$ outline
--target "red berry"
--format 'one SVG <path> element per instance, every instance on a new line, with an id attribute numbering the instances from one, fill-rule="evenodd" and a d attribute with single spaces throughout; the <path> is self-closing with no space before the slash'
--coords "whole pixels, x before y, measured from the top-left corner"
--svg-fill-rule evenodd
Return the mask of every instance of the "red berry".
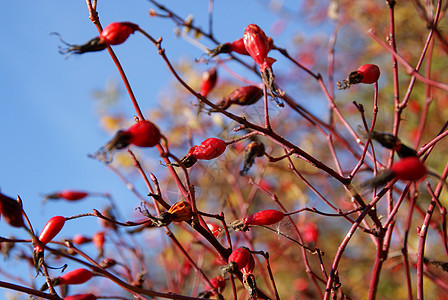
<path id="1" fill-rule="evenodd" d="M 230 255 L 228 259 L 229 264 L 233 264 L 232 263 L 237 265 L 237 270 L 240 270 L 246 266 L 249 262 L 251 255 L 249 251 L 244 247 L 240 247 L 242 248 L 235 249 Z"/>
<path id="2" fill-rule="evenodd" d="M 191 155 L 193 155 L 196 159 L 209 160 L 213 159 L 221 155 L 225 151 L 227 144 L 223 141 L 217 138 L 209 138 L 204 141 L 198 146 L 192 147 L 193 151 L 192 151 Z"/>
<path id="3" fill-rule="evenodd" d="M 59 284 L 81 284 L 86 282 L 92 278 L 93 274 L 91 271 L 83 268 L 79 268 L 79 269 L 74 270 L 65 274 L 64 275 L 59 277 Z"/>
<path id="4" fill-rule="evenodd" d="M 338 89 L 347 89 L 353 84 L 360 84 L 358 83 L 371 84 L 377 82 L 380 76 L 380 71 L 379 67 L 373 64 L 366 64 L 361 66 L 355 71 L 351 72 L 347 78 L 341 82 L 337 81 Z"/>
<path id="5" fill-rule="evenodd" d="M 249 55 L 245 47 L 243 38 L 241 38 L 231 43 L 227 43 L 221 44 L 214 48 L 215 49 L 209 50 L 208 54 L 212 57 L 213 57 L 221 53 L 227 53 L 236 52 L 243 55 Z"/>
<path id="6" fill-rule="evenodd" d="M 391 169 L 395 177 L 401 180 L 416 181 L 424 177 L 427 173 L 427 169 L 423 163 L 417 157 L 413 156 L 409 156 L 402 159 L 398 162 L 393 165 Z"/>
<path id="7" fill-rule="evenodd" d="M 89 195 L 88 194 L 88 193 L 80 191 L 70 190 L 65 190 L 59 193 L 58 194 L 59 198 L 62 198 L 71 201 L 79 200 L 84 198 Z"/>
<path id="8" fill-rule="evenodd" d="M 280 222 L 285 216 L 286 215 L 282 212 L 277 210 L 264 210 L 253 214 L 244 219 L 243 221 L 245 226 L 254 225 L 271 225 Z"/>
<path id="9" fill-rule="evenodd" d="M 126 130 L 119 130 L 115 135 L 112 140 L 102 147 L 95 153 L 89 156 L 97 159 L 107 164 L 111 163 L 113 158 L 113 154 L 115 150 L 119 150 L 127 147 L 131 144 L 141 147 L 152 147 L 158 144 L 161 138 L 161 134 L 159 130 L 151 121 L 143 120 L 136 123 Z"/>
<path id="10" fill-rule="evenodd" d="M 201 78 L 200 89 L 200 94 L 205 97 L 209 94 L 216 84 L 217 80 L 217 72 L 216 68 L 211 68 L 203 73 Z"/>
<path id="11" fill-rule="evenodd" d="M 15 200 L 7 196 L 0 193 L 0 212 L 6 222 L 10 225 L 14 227 L 23 227 L 24 225 L 23 217 L 22 212 L 22 208 L 18 201 Z"/>
<path id="12" fill-rule="evenodd" d="M 252 254 L 250 252 L 250 257 L 248 262 L 246 266 L 241 269 L 241 271 L 244 275 L 247 274 L 252 274 L 255 267 L 255 259 L 254 259 Z"/>
<path id="13" fill-rule="evenodd" d="M 233 104 L 244 106 L 255 104 L 263 95 L 263 90 L 256 86 L 246 86 L 235 89 L 229 96 L 224 98 L 220 101 L 215 104 L 223 109 L 227 109 L 229 107 Z"/>
<path id="14" fill-rule="evenodd" d="M 92 240 L 95 246 L 100 250 L 103 248 L 105 240 L 105 237 L 104 232 L 98 232 L 94 234 Z"/>
<path id="15" fill-rule="evenodd" d="M 44 260 L 44 250 L 43 246 L 49 242 L 60 232 L 63 227 L 65 223 L 65 218 L 61 216 L 55 216 L 50 219 L 46 224 L 43 229 L 38 238 L 42 245 L 39 244 L 35 245 L 33 252 L 33 260 L 36 271 L 39 270 Z"/>
<path id="16" fill-rule="evenodd" d="M 204 141 L 198 146 L 196 145 L 191 148 L 186 156 L 183 157 L 180 161 L 184 167 L 188 168 L 192 166 L 196 163 L 198 159 L 206 160 L 210 160 L 215 158 L 221 155 L 225 151 L 227 144 L 223 141 L 219 139 L 215 138 L 209 138 Z"/>
<path id="17" fill-rule="evenodd" d="M 268 67 L 270 67 L 275 60 L 266 56 L 270 50 L 272 46 L 269 40 L 264 32 L 260 27 L 255 24 L 251 24 L 246 27 L 244 34 L 244 44 L 247 51 L 254 60 L 255 62 L 260 68 L 262 72 Z"/>
<path id="18" fill-rule="evenodd" d="M 77 294 L 79 295 L 75 295 L 64 297 L 64 300 L 96 300 L 98 299 L 95 295 L 91 294 Z"/>
<path id="19" fill-rule="evenodd" d="M 65 218 L 61 216 L 57 216 L 53 217 L 47 222 L 39 236 L 39 239 L 42 244 L 45 245 L 53 239 L 62 229 L 65 223 Z M 43 251 L 43 249 L 41 249 L 39 245 L 34 248 L 38 250 Z"/>
<path id="20" fill-rule="evenodd" d="M 380 70 L 378 66 L 373 64 L 367 64 L 360 66 L 357 70 L 358 74 L 362 77 L 360 82 L 363 83 L 367 84 L 371 84 L 377 82 L 380 76 Z"/>
<path id="21" fill-rule="evenodd" d="M 159 130 L 152 122 L 145 120 L 138 122 L 130 127 L 126 132 L 130 134 L 129 142 L 134 145 L 141 147 L 152 147 L 158 144 L 160 140 L 161 135 Z"/>
<path id="22" fill-rule="evenodd" d="M 213 223 L 207 223 L 207 225 L 210 230 L 215 237 L 219 236 L 220 232 L 220 228 L 217 224 Z"/>
<path id="23" fill-rule="evenodd" d="M 250 55 L 246 49 L 244 42 L 244 38 L 241 38 L 231 43 L 230 44 L 230 50 L 237 53 L 244 55 Z"/>
<path id="24" fill-rule="evenodd" d="M 226 282 L 221 276 L 217 276 L 217 277 L 210 279 L 210 282 L 215 289 L 220 293 L 223 291 L 226 286 Z"/>
<path id="25" fill-rule="evenodd" d="M 315 223 L 309 222 L 303 228 L 303 232 L 302 236 L 304 241 L 307 243 L 311 244 L 315 244 L 317 242 L 318 234 L 319 236 L 318 228 Z"/>
<path id="26" fill-rule="evenodd" d="M 81 245 L 92 241 L 92 239 L 84 236 L 80 234 L 76 234 L 72 239 L 72 242 L 77 245 Z"/>
<path id="27" fill-rule="evenodd" d="M 136 24 L 128 22 L 114 22 L 106 26 L 101 33 L 100 36 L 107 44 L 112 45 L 117 45 L 123 43 L 128 38 L 130 34 L 134 33 L 135 31 L 139 29 L 139 26 Z"/>

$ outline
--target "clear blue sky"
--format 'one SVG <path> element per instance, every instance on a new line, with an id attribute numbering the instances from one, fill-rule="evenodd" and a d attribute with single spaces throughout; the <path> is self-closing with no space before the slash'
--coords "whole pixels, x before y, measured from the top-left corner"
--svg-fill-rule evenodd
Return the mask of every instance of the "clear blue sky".
<path id="1" fill-rule="evenodd" d="M 118 178 L 97 161 L 87 158 L 87 154 L 93 152 L 111 138 L 100 129 L 91 92 L 103 88 L 108 80 L 115 79 L 123 89 L 116 70 L 107 52 L 89 53 L 67 59 L 58 53 L 59 40 L 50 32 L 59 32 L 67 42 L 82 44 L 99 33 L 88 18 L 85 1 L 61 0 L 27 0 L 22 1 L 2 1 L 0 5 L 0 25 L 2 29 L 0 96 L 0 191 L 12 198 L 19 194 L 24 202 L 24 207 L 36 229 L 40 230 L 48 219 L 57 214 L 65 216 L 88 212 L 93 208 L 100 209 L 106 205 L 105 199 L 95 198 L 75 203 L 55 202 L 42 208 L 40 194 L 68 188 L 111 193 L 127 216 L 131 216 L 138 203 Z M 134 35 L 125 44 L 114 47 L 126 71 L 137 98 L 145 111 L 156 105 L 158 91 L 165 86 L 171 78 L 164 63 L 157 54 L 154 46 L 140 35 Z M 129 21 L 137 23 L 155 37 L 163 36 L 167 55 L 174 60 L 181 57 L 196 58 L 202 54 L 198 49 L 173 36 L 173 22 L 148 17 L 148 10 L 153 6 L 147 1 L 135 1 L 99 0 L 98 9 L 103 26 L 115 21 Z M 248 24 L 257 23 L 268 31 L 276 19 L 266 13 L 267 1 L 247 1 L 230 0 L 215 2 L 215 36 L 222 41 L 231 41 L 240 37 Z M 193 12 L 198 23 L 206 27 L 208 0 L 183 1 L 162 1 L 184 17 Z M 88 232 L 99 227 L 93 218 L 75 222 L 68 222 L 61 236 L 70 236 L 78 231 Z M 2 219 L 0 223 L 0 236 L 13 234 L 25 238 L 23 231 L 10 228 Z M 133 111 L 129 101 L 129 110 L 124 113 L 132 120 Z M 10 264 L 0 259 L 0 268 Z M 204 42 L 208 46 L 214 45 Z"/>

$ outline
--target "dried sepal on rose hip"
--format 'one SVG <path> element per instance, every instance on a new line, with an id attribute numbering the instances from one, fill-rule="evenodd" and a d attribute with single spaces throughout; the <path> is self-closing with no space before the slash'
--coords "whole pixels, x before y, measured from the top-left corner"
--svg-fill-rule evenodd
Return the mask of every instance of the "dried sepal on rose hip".
<path id="1" fill-rule="evenodd" d="M 205 140 L 199 145 L 193 146 L 189 151 L 187 155 L 183 157 L 180 161 L 185 168 L 189 168 L 193 166 L 198 160 L 210 160 L 218 157 L 223 154 L 227 146 L 226 142 L 221 140 L 217 138 L 209 138 Z"/>
<path id="2" fill-rule="evenodd" d="M 44 196 L 44 201 L 50 200 L 54 200 L 63 199 L 70 201 L 75 201 L 83 199 L 88 196 L 88 193 L 83 191 L 73 190 L 62 190 L 64 191 L 57 192 L 50 194 Z"/>
<path id="3" fill-rule="evenodd" d="M 420 161 L 418 157 L 415 156 L 403 157 L 399 162 L 397 162 L 389 169 L 384 170 L 378 173 L 374 178 L 363 183 L 361 187 L 371 187 L 373 188 L 381 186 L 394 179 L 402 180 L 407 181 L 417 181 L 423 178 L 427 175 L 428 171 L 425 165 Z"/>
<path id="4" fill-rule="evenodd" d="M 22 210 L 22 205 L 17 201 L 5 195 L 0 193 L 0 214 L 7 223 L 11 226 L 21 228 L 19 227 L 24 227 L 24 224 Z"/>
<path id="5" fill-rule="evenodd" d="M 398 137 L 388 133 L 383 133 L 375 131 L 373 131 L 368 133 L 365 135 L 373 140 L 375 140 L 379 142 L 383 147 L 396 151 L 397 155 L 401 158 L 412 156 L 417 156 L 417 151 L 403 144 Z"/>
<path id="6" fill-rule="evenodd" d="M 347 78 L 341 82 L 338 81 L 337 84 L 339 90 L 344 89 L 348 89 L 351 85 L 356 84 L 362 83 L 367 84 L 372 84 L 378 81 L 380 74 L 380 70 L 378 66 L 373 64 L 366 64 L 361 66 L 355 71 L 351 72 Z"/>
<path id="7" fill-rule="evenodd" d="M 38 238 L 39 242 L 34 245 L 33 256 L 33 261 L 37 272 L 38 272 L 43 262 L 44 258 L 44 246 L 54 238 L 62 229 L 65 223 L 65 217 L 59 216 L 54 217 L 50 218 L 44 227 Z"/>
<path id="8" fill-rule="evenodd" d="M 191 206 L 189 202 L 183 201 L 178 201 L 171 206 L 168 211 L 160 213 L 158 216 L 154 217 L 147 215 L 152 221 L 154 226 L 160 227 L 169 225 L 172 222 L 177 222 L 190 221 L 193 216 L 193 211 Z"/>
<path id="9" fill-rule="evenodd" d="M 238 88 L 233 91 L 226 97 L 216 103 L 216 105 L 224 110 L 228 108 L 232 105 L 248 106 L 257 103 L 259 99 L 263 96 L 263 90 L 256 86 L 252 85 L 250 86 L 246 86 Z M 212 109 L 211 112 L 215 112 Z"/>
<path id="10" fill-rule="evenodd" d="M 243 168 L 240 172 L 240 175 L 245 176 L 253 164 L 255 160 L 256 157 L 262 157 L 265 153 L 265 148 L 264 144 L 258 141 L 252 141 L 246 146 L 244 156 Z"/>
<path id="11" fill-rule="evenodd" d="M 275 100 L 277 97 L 281 97 L 285 94 L 279 90 L 275 87 L 274 82 L 275 77 L 272 69 L 272 65 L 276 60 L 272 58 L 267 56 L 272 47 L 271 41 L 264 32 L 258 25 L 254 24 L 250 24 L 245 28 L 243 40 L 246 49 L 250 56 L 254 59 L 255 63 L 259 66 L 263 81 L 266 86 Z M 278 106 L 282 106 L 280 102 Z"/>
<path id="12" fill-rule="evenodd" d="M 102 147 L 95 153 L 89 156 L 89 157 L 97 159 L 107 164 L 111 163 L 113 158 L 113 154 L 116 150 L 120 150 L 125 148 L 132 144 L 139 147 L 152 147 L 158 144 L 161 138 L 161 133 L 157 126 L 151 122 L 147 120 L 142 120 L 137 122 L 130 127 L 126 130 L 119 130 L 112 139 L 112 140 Z"/>
<path id="13" fill-rule="evenodd" d="M 59 277 L 57 277 L 51 280 L 51 284 L 54 286 L 61 285 L 68 285 L 81 284 L 86 282 L 92 278 L 93 277 L 93 273 L 89 270 L 84 268 L 78 268 Z M 40 291 L 44 291 L 48 289 L 48 284 L 46 283 L 41 287 Z"/>
<path id="14" fill-rule="evenodd" d="M 168 212 L 171 216 L 171 220 L 174 222 L 178 222 L 189 221 L 193 216 L 193 211 L 191 206 L 189 202 L 183 201 L 179 201 L 177 202 L 171 206 Z"/>
<path id="15" fill-rule="evenodd" d="M 60 52 L 63 54 L 69 53 L 80 54 L 88 52 L 93 52 L 100 51 L 106 49 L 108 45 L 116 45 L 121 44 L 126 41 L 129 36 L 137 30 L 139 29 L 139 25 L 129 22 L 114 22 L 106 26 L 102 31 L 100 35 L 90 40 L 84 44 L 80 45 L 75 45 L 69 44 L 61 40 L 65 44 L 70 48 L 64 49 L 60 48 Z"/>

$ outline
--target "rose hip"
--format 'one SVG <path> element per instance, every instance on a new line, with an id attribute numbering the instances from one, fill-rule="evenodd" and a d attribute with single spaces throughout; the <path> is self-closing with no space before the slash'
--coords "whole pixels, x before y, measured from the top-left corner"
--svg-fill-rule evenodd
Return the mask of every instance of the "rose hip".
<path id="1" fill-rule="evenodd" d="M 244 44 L 244 40 L 245 39 L 241 38 L 231 43 L 226 43 L 218 45 L 218 46 L 211 50 L 209 52 L 210 57 L 213 57 L 221 53 L 228 53 L 235 52 L 244 55 L 249 55 Z"/>
<path id="2" fill-rule="evenodd" d="M 418 157 L 414 157 L 406 157 L 400 160 L 400 161 L 393 165 L 391 169 L 394 175 L 397 179 L 409 181 L 416 181 L 421 179 L 427 174 L 427 170 L 425 165 L 420 161 Z"/>
<path id="3" fill-rule="evenodd" d="M 108 45 L 116 45 L 121 44 L 126 41 L 129 36 L 137 30 L 139 29 L 139 25 L 129 22 L 115 22 L 111 23 L 104 28 L 99 36 L 94 38 L 90 40 L 86 43 L 82 45 L 72 45 L 62 41 L 65 44 L 70 47 L 67 49 L 62 49 L 60 52 L 63 54 L 68 53 L 83 54 L 81 53 L 101 51 L 107 48 Z"/>
<path id="4" fill-rule="evenodd" d="M 411 181 L 417 181 L 423 178 L 427 173 L 427 169 L 425 165 L 420 161 L 418 157 L 414 156 L 411 156 L 403 158 L 392 166 L 391 169 L 388 169 L 381 172 L 375 177 L 373 179 L 369 180 L 362 184 L 363 187 L 377 187 L 385 184 L 391 180 L 395 178 L 400 180 Z"/>
<path id="5" fill-rule="evenodd" d="M 205 140 L 198 146 L 193 146 L 189 151 L 187 155 L 180 160 L 183 165 L 187 168 L 192 166 L 199 160 L 210 160 L 220 156 L 225 150 L 227 146 L 226 142 L 223 141 L 217 138 L 210 138 Z"/>
<path id="6" fill-rule="evenodd" d="M 341 82 L 337 81 L 338 89 L 349 89 L 350 85 L 362 83 L 367 84 L 372 84 L 378 81 L 380 74 L 380 70 L 378 66 L 373 64 L 366 64 L 361 66 L 355 71 L 351 72 L 347 78 Z"/>
<path id="7" fill-rule="evenodd" d="M 201 78 L 200 89 L 200 94 L 205 97 L 209 96 L 208 95 L 215 86 L 217 81 L 217 72 L 216 68 L 211 68 L 203 73 Z"/>
<path id="8" fill-rule="evenodd" d="M 69 201 L 73 201 L 80 200 L 88 196 L 88 194 L 87 192 L 72 190 L 65 190 L 63 191 L 51 194 L 45 196 L 44 200 L 53 199 L 64 199 Z"/>
<path id="9" fill-rule="evenodd" d="M 263 210 L 253 214 L 242 220 L 245 226 L 256 225 L 260 226 L 261 225 L 271 225 L 280 222 L 285 216 L 286 215 L 282 212 L 277 210 L 270 209 L 268 210 Z"/>
<path id="10" fill-rule="evenodd" d="M 33 252 L 33 259 L 34 265 L 37 272 L 39 270 L 43 262 L 44 256 L 44 250 L 43 246 L 44 246 L 54 238 L 62 229 L 65 223 L 65 218 L 61 216 L 55 216 L 50 219 L 46 224 L 43 229 L 38 238 L 41 244 L 35 244 Z"/>
<path id="11" fill-rule="evenodd" d="M 270 67 L 275 60 L 267 57 L 268 52 L 270 51 L 271 47 L 270 43 L 265 33 L 260 27 L 255 24 L 251 24 L 246 27 L 244 34 L 244 39 L 243 39 L 245 47 L 250 56 L 254 59 L 255 63 L 259 66 L 262 73 L 266 68 Z"/>
<path id="12" fill-rule="evenodd" d="M 55 216 L 50 219 L 46 224 L 43 229 L 38 238 L 43 245 L 45 245 L 53 239 L 62 229 L 65 223 L 65 218 L 61 216 Z M 35 250 L 39 251 L 43 251 L 43 250 L 40 245 L 36 245 Z"/>
<path id="13" fill-rule="evenodd" d="M 99 37 L 104 40 L 107 44 L 112 45 L 116 45 L 121 44 L 126 41 L 129 36 L 139 29 L 139 25 L 129 22 L 114 22 L 106 26 L 102 31 Z"/>
<path id="14" fill-rule="evenodd" d="M 241 247 L 234 250 L 233 251 L 230 255 L 228 259 L 229 264 L 229 268 L 227 270 L 228 272 L 235 273 L 243 268 L 248 264 L 250 260 L 251 254 L 245 247 Z"/>
<path id="15" fill-rule="evenodd" d="M 72 239 L 73 244 L 80 245 L 91 242 L 92 240 L 93 239 L 84 236 L 80 234 L 76 234 Z"/>
<path id="16" fill-rule="evenodd" d="M 81 284 L 86 282 L 92 278 L 93 277 L 93 273 L 89 270 L 83 268 L 79 268 L 65 274 L 52 280 L 52 285 L 55 286 L 60 285 L 77 284 Z M 45 291 L 48 287 L 47 283 L 46 283 L 42 286 L 41 291 Z"/>
<path id="17" fill-rule="evenodd" d="M 255 259 L 254 259 L 252 254 L 250 253 L 249 252 L 250 256 L 249 260 L 245 267 L 242 268 L 241 271 L 244 274 L 242 275 L 252 274 L 255 267 Z"/>
<path id="18" fill-rule="evenodd" d="M 267 56 L 272 47 L 271 41 L 260 27 L 255 24 L 251 24 L 246 27 L 244 34 L 244 43 L 247 51 L 254 60 L 259 67 L 262 75 L 263 82 L 275 100 L 284 94 L 275 87 L 274 82 L 275 77 L 272 69 L 272 65 L 276 60 L 272 58 Z M 284 105 L 278 102 L 279 106 L 283 106 Z"/>
<path id="19" fill-rule="evenodd" d="M 127 147 L 132 144 L 139 147 L 152 147 L 158 144 L 161 138 L 161 134 L 159 130 L 156 125 L 151 122 L 146 120 L 142 120 L 137 122 L 126 130 L 119 130 L 115 135 L 111 141 L 101 148 L 94 154 L 89 156 L 97 159 L 102 161 L 108 164 L 112 162 L 113 155 L 114 151 L 122 149 Z"/>
<path id="20" fill-rule="evenodd" d="M 235 90 L 228 96 L 216 103 L 216 105 L 223 109 L 228 109 L 232 104 L 243 106 L 248 106 L 256 103 L 263 95 L 263 90 L 256 86 L 250 85 L 252 86 L 246 86 L 238 88 Z"/>

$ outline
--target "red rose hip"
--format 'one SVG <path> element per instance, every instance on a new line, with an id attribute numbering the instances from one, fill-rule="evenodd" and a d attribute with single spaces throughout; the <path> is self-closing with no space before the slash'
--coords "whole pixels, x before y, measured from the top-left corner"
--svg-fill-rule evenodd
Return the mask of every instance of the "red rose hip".
<path id="1" fill-rule="evenodd" d="M 101 33 L 100 36 L 107 44 L 112 45 L 117 45 L 122 43 L 126 41 L 129 36 L 139 29 L 139 25 L 129 22 L 115 22 L 111 23 L 104 28 Z"/>
<path id="2" fill-rule="evenodd" d="M 395 177 L 401 180 L 412 181 L 416 181 L 421 179 L 427 174 L 427 170 L 425 165 L 420 161 L 418 157 L 410 156 L 411 157 L 406 157 L 400 160 L 400 161 L 393 165 L 391 169 Z"/>
<path id="3" fill-rule="evenodd" d="M 234 250 L 233 251 L 228 258 L 229 266 L 230 267 L 228 271 L 231 272 L 235 273 L 235 272 L 240 270 L 246 266 L 249 263 L 251 256 L 250 252 L 245 247 L 241 247 Z"/>
<path id="4" fill-rule="evenodd" d="M 249 216 L 243 220 L 243 222 L 245 226 L 256 225 L 265 225 L 263 226 L 275 224 L 281 221 L 285 216 L 286 215 L 282 212 L 277 210 L 275 210 L 269 209 L 271 210 L 266 210 L 260 211 Z"/>
<path id="5" fill-rule="evenodd" d="M 102 161 L 107 164 L 111 163 L 113 158 L 113 153 L 117 150 L 125 148 L 132 144 L 139 147 L 152 147 L 158 144 L 161 138 L 161 134 L 159 128 L 151 122 L 146 120 L 142 120 L 137 122 L 126 130 L 119 130 L 115 135 L 111 141 L 101 148 L 95 153 L 93 155 L 89 155 L 90 157 L 95 158 Z"/>
<path id="6" fill-rule="evenodd" d="M 355 71 L 351 72 L 347 78 L 341 82 L 337 81 L 338 89 L 348 89 L 351 85 L 356 84 L 362 83 L 367 84 L 372 84 L 378 81 L 380 74 L 380 70 L 378 66 L 373 64 L 366 64 L 361 66 Z"/>
<path id="7" fill-rule="evenodd" d="M 189 151 L 187 155 L 180 160 L 183 165 L 187 168 L 192 166 L 199 160 L 210 160 L 220 156 L 225 150 L 227 146 L 226 142 L 223 141 L 217 138 L 210 138 L 205 140 L 199 145 L 193 146 Z"/>

